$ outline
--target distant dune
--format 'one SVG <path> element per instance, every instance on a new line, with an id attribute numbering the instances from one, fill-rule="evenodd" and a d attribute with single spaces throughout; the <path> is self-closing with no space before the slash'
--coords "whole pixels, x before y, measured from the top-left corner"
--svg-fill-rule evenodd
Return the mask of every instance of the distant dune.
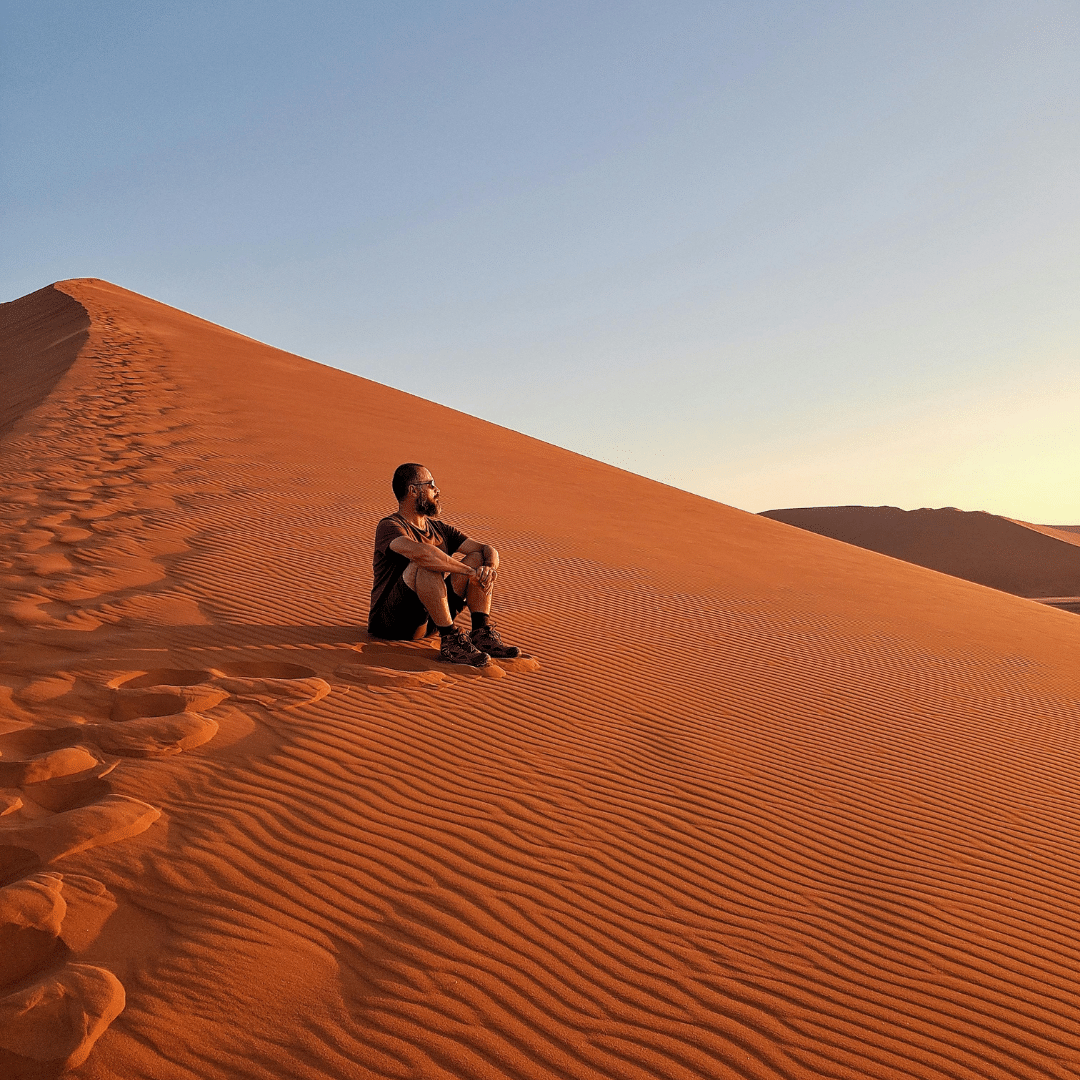
<path id="1" fill-rule="evenodd" d="M 1080 618 L 674 490 L 435 404 L 287 354 L 96 279 L 65 282 L 0 308 L 0 811 L 0 1078 L 100 1080 L 579 1080 L 878 1080 L 1067 1077 L 1080 1073 L 1080 755 Z M 374 523 L 394 507 L 388 477 L 405 460 L 425 462 L 443 487 L 446 517 L 503 552 L 496 611 L 503 633 L 533 655 L 480 672 L 437 664 L 431 643 L 378 643 L 365 635 Z M 1048 594 L 1070 588 L 1078 547 L 1003 519 L 952 514 L 959 538 L 1000 536 L 1003 586 Z M 1011 565 L 1016 551 L 1057 552 L 1034 579 Z M 884 536 L 898 512 L 884 510 L 873 527 Z"/>
<path id="2" fill-rule="evenodd" d="M 809 531 L 1020 596 L 1034 598 L 1080 597 L 1080 528 L 1041 526 L 980 512 L 966 512 L 951 508 L 906 511 L 893 507 L 841 506 L 769 510 L 762 515 Z"/>

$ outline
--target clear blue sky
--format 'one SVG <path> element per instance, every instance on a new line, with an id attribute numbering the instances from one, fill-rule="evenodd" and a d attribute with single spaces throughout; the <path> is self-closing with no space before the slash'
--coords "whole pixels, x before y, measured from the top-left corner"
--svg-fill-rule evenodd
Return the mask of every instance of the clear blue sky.
<path id="1" fill-rule="evenodd" d="M 977 508 L 1048 523 L 1080 524 L 1080 9 L 1075 0 L 700 2 L 442 2 L 438 0 L 168 3 L 0 2 L 1 297 L 9 300 L 60 278 L 99 276 L 268 342 L 745 509 L 850 503 Z"/>

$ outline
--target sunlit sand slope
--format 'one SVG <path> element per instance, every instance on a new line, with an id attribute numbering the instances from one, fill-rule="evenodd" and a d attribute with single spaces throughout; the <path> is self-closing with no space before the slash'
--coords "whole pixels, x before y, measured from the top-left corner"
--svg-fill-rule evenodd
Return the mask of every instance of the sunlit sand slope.
<path id="1" fill-rule="evenodd" d="M 99 281 L 57 285 L 56 314 L 19 348 L 40 354 L 74 322 L 69 296 L 90 314 L 77 356 L 0 440 L 0 524 L 5 536 L 0 636 L 2 934 L 0 1076 L 130 1080 L 369 1078 L 1073 1078 L 1080 1070 L 1080 757 L 1080 619 L 694 497 L 432 404 L 283 353 Z M 505 636 L 535 656 L 482 674 L 435 664 L 431 645 L 370 642 L 364 633 L 374 523 L 393 506 L 387 478 L 404 459 L 427 463 L 444 490 L 446 516 L 504 553 L 496 610 Z"/>
<path id="2" fill-rule="evenodd" d="M 797 527 L 1017 595 L 1034 598 L 1080 596 L 1080 534 L 980 512 L 966 512 L 950 508 L 906 511 L 893 507 L 840 506 L 770 510 L 762 515 Z"/>

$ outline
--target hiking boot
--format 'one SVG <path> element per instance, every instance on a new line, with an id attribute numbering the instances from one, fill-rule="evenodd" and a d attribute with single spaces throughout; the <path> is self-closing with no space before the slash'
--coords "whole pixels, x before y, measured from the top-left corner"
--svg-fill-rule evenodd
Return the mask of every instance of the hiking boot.
<path id="1" fill-rule="evenodd" d="M 470 637 L 473 645 L 487 653 L 491 658 L 502 659 L 518 658 L 521 654 L 520 648 L 504 644 L 499 633 L 491 621 L 485 626 L 472 630 Z"/>
<path id="2" fill-rule="evenodd" d="M 468 665 L 480 668 L 488 665 L 490 659 L 489 654 L 477 648 L 470 639 L 461 629 L 454 627 L 451 631 L 443 636 L 441 640 L 439 660 L 450 663 Z"/>

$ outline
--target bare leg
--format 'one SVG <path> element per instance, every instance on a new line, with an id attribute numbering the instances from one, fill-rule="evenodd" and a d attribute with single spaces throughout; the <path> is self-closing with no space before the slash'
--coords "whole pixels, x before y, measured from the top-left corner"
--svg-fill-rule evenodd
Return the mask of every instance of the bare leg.
<path id="1" fill-rule="evenodd" d="M 470 578 L 463 575 L 451 575 L 451 581 L 457 595 L 465 597 L 467 605 L 474 618 L 474 628 L 471 636 L 475 646 L 495 659 L 512 659 L 521 656 L 521 650 L 515 646 L 510 646 L 503 642 L 493 623 L 486 618 L 479 620 L 484 623 L 483 628 L 477 625 L 477 615 L 489 616 L 493 597 L 493 582 L 485 591 L 474 578 Z M 482 564 L 482 557 L 479 551 L 461 558 L 462 562 L 474 569 L 479 569 Z"/>
<path id="2" fill-rule="evenodd" d="M 427 570 L 410 563 L 403 574 L 404 583 L 415 592 L 436 625 L 445 627 L 452 622 L 446 592 L 445 579 L 441 572 Z M 426 630 L 426 622 L 413 634 L 413 641 L 423 637 Z"/>
<path id="3" fill-rule="evenodd" d="M 470 612 L 490 613 L 492 603 L 493 587 L 485 591 L 480 587 L 475 578 L 470 578 L 463 575 L 451 575 L 451 584 L 458 596 L 464 596 Z M 460 559 L 464 564 L 474 569 L 479 569 L 483 563 L 482 555 L 478 552 L 474 552 Z"/>

